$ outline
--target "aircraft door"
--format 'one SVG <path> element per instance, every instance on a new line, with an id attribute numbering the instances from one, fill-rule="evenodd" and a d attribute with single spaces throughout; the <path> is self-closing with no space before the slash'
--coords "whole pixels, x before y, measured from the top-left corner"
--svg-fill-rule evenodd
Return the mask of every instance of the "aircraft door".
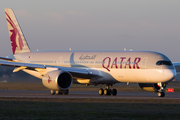
<path id="1" fill-rule="evenodd" d="M 146 66 L 148 58 L 146 57 L 144 57 L 141 63 L 141 69 L 146 69 Z"/>
<path id="2" fill-rule="evenodd" d="M 59 57 L 57 61 L 57 66 L 61 66 L 62 58 L 63 57 Z"/>

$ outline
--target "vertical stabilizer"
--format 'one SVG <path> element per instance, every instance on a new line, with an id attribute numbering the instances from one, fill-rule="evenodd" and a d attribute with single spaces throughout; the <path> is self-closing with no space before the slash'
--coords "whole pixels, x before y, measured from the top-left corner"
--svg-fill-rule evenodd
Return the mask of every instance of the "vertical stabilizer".
<path id="1" fill-rule="evenodd" d="M 30 52 L 30 51 L 29 47 L 27 43 L 20 27 L 18 23 L 18 21 L 17 21 L 12 9 L 6 8 L 5 7 L 5 11 L 7 23 L 10 37 L 12 50 L 14 55 L 15 54 L 26 52 Z"/>

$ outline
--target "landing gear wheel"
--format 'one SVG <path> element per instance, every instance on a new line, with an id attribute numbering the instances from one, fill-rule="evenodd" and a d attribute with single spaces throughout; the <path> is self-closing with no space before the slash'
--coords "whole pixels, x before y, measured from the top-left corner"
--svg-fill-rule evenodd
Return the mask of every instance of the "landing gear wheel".
<path id="1" fill-rule="evenodd" d="M 64 94 L 60 91 L 55 91 L 55 94 L 57 95 L 61 95 Z"/>
<path id="2" fill-rule="evenodd" d="M 106 88 L 103 90 L 101 87 L 99 90 L 99 95 L 104 95 L 102 94 L 107 95 L 111 95 L 112 94 L 114 96 L 118 95 L 117 94 L 117 90 L 116 89 L 112 89 L 111 91 L 110 87 L 112 87 L 112 84 L 106 84 Z"/>
<path id="3" fill-rule="evenodd" d="M 104 92 L 105 95 L 111 95 L 111 89 L 107 90 L 109 89 L 105 89 Z"/>
<path id="4" fill-rule="evenodd" d="M 59 91 L 55 91 L 55 94 L 58 95 L 59 95 Z"/>
<path id="5" fill-rule="evenodd" d="M 112 95 L 115 96 L 117 95 L 117 90 L 115 89 L 114 88 L 111 92 Z"/>
<path id="6" fill-rule="evenodd" d="M 99 90 L 99 95 L 103 95 L 104 93 L 104 91 L 101 87 Z"/>
<path id="7" fill-rule="evenodd" d="M 50 91 L 51 95 L 54 95 L 56 93 L 54 92 L 56 91 L 52 90 Z"/>
<path id="8" fill-rule="evenodd" d="M 106 88 L 104 91 L 104 95 L 107 95 L 108 91 Z"/>
<path id="9" fill-rule="evenodd" d="M 158 92 L 157 95 L 159 97 L 164 97 L 165 95 L 165 93 L 163 92 Z"/>
<path id="10" fill-rule="evenodd" d="M 69 94 L 69 90 L 65 90 L 64 92 L 63 90 L 63 95 L 68 95 Z"/>

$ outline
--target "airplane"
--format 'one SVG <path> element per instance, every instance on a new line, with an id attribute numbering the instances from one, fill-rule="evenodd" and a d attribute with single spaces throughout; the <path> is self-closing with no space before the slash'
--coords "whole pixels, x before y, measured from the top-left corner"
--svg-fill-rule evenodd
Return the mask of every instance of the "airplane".
<path id="1" fill-rule="evenodd" d="M 140 87 L 146 91 L 153 92 L 157 92 L 157 96 L 161 97 L 165 97 L 165 92 L 168 83 L 174 79 L 176 75 L 176 71 L 171 61 L 168 57 L 161 53 L 153 51 L 106 51 L 75 51 L 71 50 L 67 51 L 31 51 L 31 50 L 19 25 L 14 14 L 13 10 L 9 8 L 5 8 L 6 17 L 10 38 L 13 55 L 6 57 L 0 57 L 4 61 L 0 61 L 0 65 L 7 66 L 16 67 L 12 72 L 17 72 L 21 70 L 30 74 L 42 80 L 43 85 L 49 89 L 52 95 L 69 95 L 69 88 L 74 84 L 97 85 L 104 85 L 107 87 L 98 89 L 99 95 L 117 95 L 117 89 L 111 89 L 112 86 L 117 83 L 138 83 Z"/>

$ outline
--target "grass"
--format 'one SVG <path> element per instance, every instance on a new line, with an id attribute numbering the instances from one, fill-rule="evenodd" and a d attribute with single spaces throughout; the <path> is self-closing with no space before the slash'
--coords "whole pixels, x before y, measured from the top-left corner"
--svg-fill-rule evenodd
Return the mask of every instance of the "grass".
<path id="1" fill-rule="evenodd" d="M 6 83 L 0 83 L 0 89 L 15 90 L 50 90 L 48 89 L 45 87 L 44 87 L 42 83 L 19 83 L 13 82 L 10 82 Z"/>
<path id="2" fill-rule="evenodd" d="M 180 117 L 180 104 L 171 104 L 143 103 L 111 103 L 93 102 L 66 102 L 51 102 L 29 101 L 2 101 L 1 99 L 0 104 L 0 119 L 4 120 L 5 119 L 47 119 L 78 120 L 104 119 L 104 120 L 115 119 L 120 120 L 118 119 L 129 120 L 137 119 L 140 120 L 150 120 L 156 118 L 154 119 L 161 120 L 165 119 L 168 120 L 178 120 Z"/>
<path id="3" fill-rule="evenodd" d="M 44 87 L 42 83 L 17 83 L 13 82 L 11 83 L 0 83 L 0 89 L 5 89 L 9 90 L 7 89 L 16 90 L 50 90 L 48 89 L 45 87 Z M 88 86 L 82 85 L 73 84 L 70 89 L 70 91 L 98 91 L 100 87 L 101 88 L 105 88 L 105 85 L 92 86 Z M 115 86 L 111 88 L 115 88 L 119 91 L 143 91 L 140 87 L 136 86 Z"/>
<path id="4" fill-rule="evenodd" d="M 50 90 L 45 87 L 44 87 L 42 83 L 22 83 L 11 82 L 7 83 L 0 83 L 0 89 L 5 89 L 9 90 L 7 89 L 16 90 Z M 70 89 L 70 91 L 98 91 L 100 87 L 101 88 L 105 88 L 105 85 L 92 86 L 94 85 L 89 86 L 74 84 L 73 84 Z M 135 84 L 131 85 L 132 84 L 128 85 L 122 84 L 121 83 L 119 84 L 114 86 L 111 88 L 116 88 L 118 92 L 119 91 L 126 91 L 130 92 L 134 91 L 141 92 L 145 90 L 142 90 L 139 86 Z M 168 84 L 169 87 L 174 88 L 175 93 L 176 92 L 180 92 L 180 82 L 173 82 Z M 172 86 L 174 87 L 171 87 Z"/>
<path id="5" fill-rule="evenodd" d="M 165 104 L 172 104 L 177 103 L 175 104 L 180 104 L 180 100 L 178 99 L 168 99 L 164 98 L 160 99 L 152 99 L 154 98 L 148 99 L 135 99 L 137 98 L 132 99 L 124 98 L 120 99 L 116 98 L 36 98 L 20 97 L 0 97 L 0 101 L 25 101 L 42 102 L 60 102 L 73 103 L 71 102 L 76 103 L 148 103 Z"/>

